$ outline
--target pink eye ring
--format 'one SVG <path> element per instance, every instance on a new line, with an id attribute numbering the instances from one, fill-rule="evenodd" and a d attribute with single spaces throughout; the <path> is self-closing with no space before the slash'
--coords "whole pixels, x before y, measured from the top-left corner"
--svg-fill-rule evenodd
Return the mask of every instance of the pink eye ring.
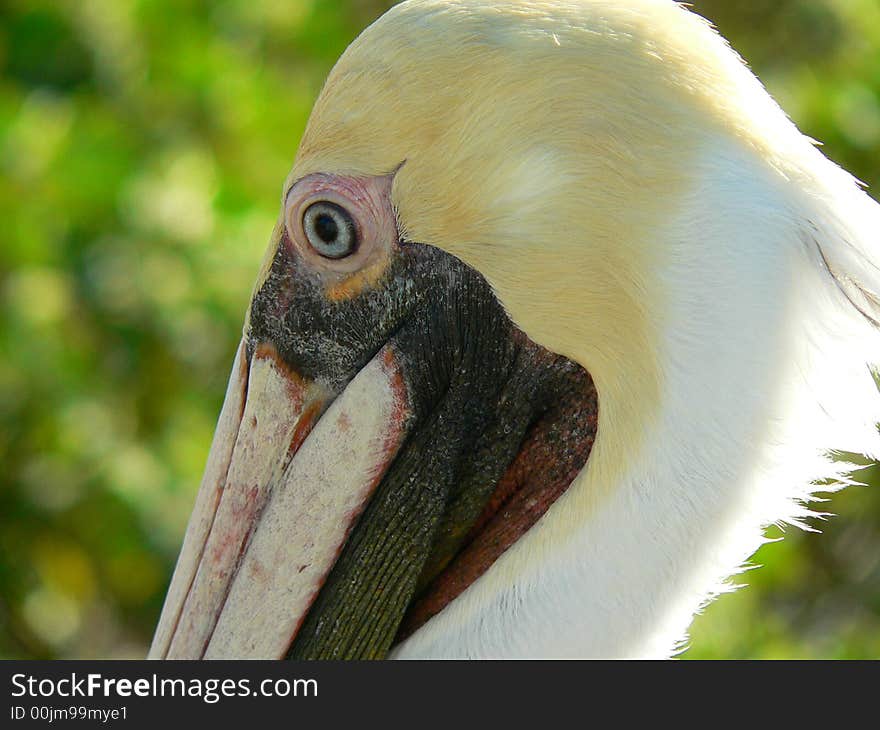
<path id="1" fill-rule="evenodd" d="M 302 258 L 304 264 L 328 281 L 336 281 L 367 268 L 377 271 L 387 262 L 398 239 L 397 219 L 391 200 L 392 175 L 352 176 L 330 173 L 313 173 L 297 180 L 284 195 L 283 220 L 289 242 Z"/>

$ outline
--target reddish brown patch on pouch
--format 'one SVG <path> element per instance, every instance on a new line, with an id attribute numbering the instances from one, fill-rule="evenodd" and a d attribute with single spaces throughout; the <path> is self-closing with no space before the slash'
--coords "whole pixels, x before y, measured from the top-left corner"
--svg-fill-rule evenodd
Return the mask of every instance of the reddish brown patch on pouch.
<path id="1" fill-rule="evenodd" d="M 256 581 L 261 582 L 266 582 L 268 574 L 264 565 L 260 562 L 256 560 L 252 562 L 250 570 L 250 577 Z"/>
<path id="2" fill-rule="evenodd" d="M 572 483 L 585 464 L 594 443 L 598 419 L 598 400 L 594 384 L 586 371 L 578 369 L 566 374 L 554 404 L 535 421 L 526 433 L 518 453 L 500 480 L 470 532 L 463 547 L 410 608 L 402 623 L 396 640 L 401 642 L 444 608 L 490 568 L 497 559 L 533 526 Z M 536 356 L 558 357 L 544 351 Z"/>
<path id="3" fill-rule="evenodd" d="M 247 524 L 252 520 L 253 516 L 262 505 L 261 488 L 257 485 L 253 485 L 240 495 L 236 495 L 230 505 L 231 512 L 235 519 L 233 525 Z M 224 564 L 230 551 L 239 551 L 241 547 L 243 536 L 238 529 L 228 529 L 219 534 L 211 556 L 215 564 Z"/>
<path id="4" fill-rule="evenodd" d="M 287 364 L 280 355 L 274 345 L 264 342 L 256 345 L 252 358 L 254 360 L 270 360 L 276 368 L 284 374 L 286 387 L 292 410 L 299 410 L 302 406 L 306 397 L 306 393 L 313 384 L 312 380 L 305 378 Z"/>
<path id="5" fill-rule="evenodd" d="M 287 457 L 288 461 L 297 452 L 312 430 L 323 412 L 327 402 L 323 400 L 316 400 L 309 404 L 302 413 L 297 423 L 292 435 Z"/>

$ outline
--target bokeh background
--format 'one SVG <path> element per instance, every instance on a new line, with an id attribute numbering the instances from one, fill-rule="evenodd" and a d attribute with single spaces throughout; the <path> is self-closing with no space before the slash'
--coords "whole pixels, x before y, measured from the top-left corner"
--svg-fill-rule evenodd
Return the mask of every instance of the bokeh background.
<path id="1" fill-rule="evenodd" d="M 330 65 L 360 29 L 393 3 L 378 0 L 1 0 L 0 13 L 0 658 L 143 657 L 152 633 L 208 449 L 251 286 L 277 213 L 278 198 L 314 98 Z M 718 600 L 694 623 L 689 657 L 880 657 L 880 489 L 852 488 L 833 496 L 824 508 L 840 516 L 821 524 L 822 536 L 789 529 L 784 541 L 763 547 L 754 560 L 765 567 L 742 577 L 751 587 Z M 730 39 L 805 133 L 824 142 L 826 154 L 880 191 L 880 4 L 875 0 L 694 0 L 693 5 Z M 861 476 L 880 487 L 880 469 L 870 466 Z"/>

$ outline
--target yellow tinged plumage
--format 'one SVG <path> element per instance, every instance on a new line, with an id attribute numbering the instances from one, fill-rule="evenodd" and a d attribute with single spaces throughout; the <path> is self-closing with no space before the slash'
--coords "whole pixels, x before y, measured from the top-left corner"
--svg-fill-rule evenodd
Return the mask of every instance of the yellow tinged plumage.
<path id="1" fill-rule="evenodd" d="M 742 124 L 733 107 L 754 82 L 726 53 L 722 39 L 705 31 L 705 21 L 664 0 L 637 0 L 630 3 L 414 0 L 394 8 L 350 46 L 329 76 L 312 114 L 288 183 L 318 171 L 370 175 L 386 174 L 406 160 L 395 179 L 393 196 L 402 228 L 411 240 L 435 245 L 462 259 L 485 275 L 512 317 L 536 341 L 583 364 L 595 377 L 601 396 L 599 438 L 590 463 L 591 488 L 578 490 L 584 500 L 594 499 L 616 481 L 623 455 L 636 453 L 658 408 L 661 378 L 654 354 L 663 316 L 664 291 L 654 275 L 665 252 L 651 245 L 656 231 L 691 181 L 688 154 L 707 133 L 706 116 L 725 128 L 734 125 L 757 146 L 763 138 Z"/>

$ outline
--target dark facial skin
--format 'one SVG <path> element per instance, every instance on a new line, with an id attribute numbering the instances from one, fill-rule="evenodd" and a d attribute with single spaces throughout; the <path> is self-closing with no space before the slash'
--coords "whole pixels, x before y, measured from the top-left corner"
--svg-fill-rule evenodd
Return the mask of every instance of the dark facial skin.
<path id="1" fill-rule="evenodd" d="M 352 531 L 324 585 L 290 646 L 288 658 L 383 658 L 393 644 L 436 613 L 481 574 L 543 514 L 585 464 L 595 433 L 597 406 L 594 384 L 584 369 L 537 346 L 512 324 L 483 277 L 454 257 L 430 246 L 403 242 L 395 247 L 382 279 L 349 300 L 330 301 L 319 278 L 307 273 L 292 245 L 280 245 L 268 276 L 252 302 L 248 348 L 270 341 L 290 367 L 302 375 L 323 381 L 335 395 L 387 343 L 402 371 L 411 412 L 410 434 Z"/>

